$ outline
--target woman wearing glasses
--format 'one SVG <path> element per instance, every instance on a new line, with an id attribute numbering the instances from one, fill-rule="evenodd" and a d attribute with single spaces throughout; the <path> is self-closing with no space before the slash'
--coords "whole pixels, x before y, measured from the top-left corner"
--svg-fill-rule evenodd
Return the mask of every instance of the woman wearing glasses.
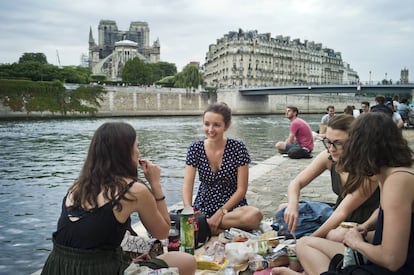
<path id="1" fill-rule="evenodd" d="M 343 151 L 343 144 L 348 138 L 348 132 L 355 117 L 345 114 L 341 114 L 334 117 L 329 121 L 325 137 L 322 141 L 326 149 L 317 155 L 310 165 L 297 175 L 295 179 L 288 185 L 288 203 L 280 206 L 279 209 L 287 208 L 284 211 L 284 219 L 290 232 L 295 232 L 297 226 L 299 215 L 299 204 L 300 190 L 306 186 L 325 171 L 329 169 L 331 176 L 332 191 L 338 196 L 334 207 L 334 211 L 330 217 L 311 235 L 314 236 L 341 241 L 345 232 L 338 226 L 345 221 L 349 222 L 362 223 L 368 219 L 374 210 L 378 208 L 379 204 L 379 196 L 378 183 L 367 180 L 365 180 L 362 187 L 348 194 L 344 194 L 343 187 L 348 177 L 348 173 L 338 173 L 336 170 L 336 163 Z M 360 230 L 366 230 L 365 225 Z"/>

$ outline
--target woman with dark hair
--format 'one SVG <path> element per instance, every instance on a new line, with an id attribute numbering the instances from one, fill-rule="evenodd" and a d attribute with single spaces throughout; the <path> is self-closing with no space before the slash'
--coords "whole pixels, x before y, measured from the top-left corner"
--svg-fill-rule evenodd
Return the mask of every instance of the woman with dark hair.
<path id="1" fill-rule="evenodd" d="M 143 225 L 154 238 L 161 239 L 167 239 L 169 230 L 170 220 L 160 182 L 160 168 L 148 160 L 140 159 L 135 129 L 127 123 L 105 123 L 97 129 L 92 139 L 87 156 L 79 177 L 69 189 L 62 202 L 62 211 L 58 222 L 57 229 L 53 234 L 53 248 L 42 270 L 42 274 L 122 274 L 130 263 L 124 255 L 120 246 L 126 232 L 131 226 L 130 214 L 137 212 Z M 194 256 L 180 252 L 169 252 L 151 260 L 139 264 L 154 269 L 169 267 L 178 267 L 180 274 L 194 274 L 196 267 L 196 262 Z M 150 186 L 149 188 L 138 178 L 137 166 L 142 167 L 144 175 Z"/>
<path id="2" fill-rule="evenodd" d="M 187 154 L 183 188 L 183 200 L 184 206 L 191 206 L 205 214 L 212 233 L 214 236 L 226 229 L 233 227 L 239 228 L 245 230 L 250 230 L 258 228 L 263 216 L 260 210 L 254 207 L 248 205 L 245 197 L 248 187 L 248 177 L 250 158 L 246 147 L 242 141 L 225 137 L 224 133 L 230 127 L 231 121 L 231 109 L 224 103 L 215 103 L 208 106 L 204 113 L 203 118 L 204 132 L 207 139 L 197 141 L 190 145 Z M 199 175 L 200 184 L 197 195 L 193 203 L 193 193 L 195 178 L 197 170 Z"/>
<path id="3" fill-rule="evenodd" d="M 379 205 L 379 194 L 378 185 L 375 181 L 365 180 L 363 183 L 367 192 L 363 192 L 362 188 L 355 190 L 345 190 L 344 186 L 348 178 L 348 172 L 337 172 L 337 163 L 344 150 L 343 145 L 349 138 L 349 131 L 354 120 L 353 116 L 345 114 L 341 114 L 335 116 L 329 121 L 325 137 L 322 141 L 327 150 L 320 152 L 313 162 L 297 175 L 288 186 L 288 202 L 279 206 L 279 211 L 284 211 L 283 216 L 290 232 L 295 232 L 299 218 L 299 204 L 300 190 L 309 184 L 326 170 L 330 171 L 331 177 L 331 184 L 333 192 L 337 195 L 337 198 L 332 215 L 311 235 L 314 236 L 336 240 L 341 240 L 344 233 L 342 228 L 338 227 L 343 221 L 361 223 L 365 221 Z"/>
<path id="4" fill-rule="evenodd" d="M 368 262 L 362 267 L 372 273 L 369 274 L 414 274 L 414 167 L 413 152 L 395 124 L 388 115 L 380 112 L 370 112 L 359 117 L 355 122 L 350 132 L 350 138 L 344 147 L 344 151 L 338 163 L 339 168 L 345 172 L 352 172 L 345 185 L 345 189 L 349 192 L 361 188 L 361 178 L 372 179 L 379 182 L 380 192 L 380 206 L 377 217 L 375 231 L 372 242 L 365 241 L 363 234 L 356 229 L 350 229 L 346 234 L 343 243 L 312 237 L 305 237 L 299 240 L 296 247 L 296 252 L 307 275 L 308 274 L 320 274 L 328 269 L 331 259 L 337 254 L 343 254 L 345 246 L 357 251 L 367 258 Z M 273 274 L 295 274 L 290 270 L 275 270 Z"/>

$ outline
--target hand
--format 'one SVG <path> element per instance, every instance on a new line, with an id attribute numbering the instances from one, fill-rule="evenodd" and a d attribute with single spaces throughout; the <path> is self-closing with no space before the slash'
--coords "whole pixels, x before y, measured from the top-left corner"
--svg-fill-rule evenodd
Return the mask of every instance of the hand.
<path id="1" fill-rule="evenodd" d="M 284 219 L 287 225 L 290 232 L 293 233 L 295 232 L 297 225 L 299 212 L 298 211 L 298 206 L 297 204 L 293 206 L 289 204 L 288 205 L 285 210 L 284 215 Z"/>
<path id="2" fill-rule="evenodd" d="M 140 159 L 139 162 L 139 163 L 142 168 L 146 179 L 153 188 L 153 184 L 157 184 L 160 185 L 160 175 L 161 171 L 159 167 L 151 162 L 152 161 Z"/>
<path id="3" fill-rule="evenodd" d="M 364 242 L 363 238 L 360 232 L 355 228 L 352 228 L 348 230 L 348 231 L 345 235 L 343 243 L 347 246 L 353 249 L 356 249 L 358 243 L 360 242 Z"/>
<path id="4" fill-rule="evenodd" d="M 219 227 L 221 223 L 223 217 L 223 213 L 222 213 L 221 209 L 220 209 L 216 211 L 215 214 L 208 219 L 207 218 L 207 223 L 209 224 L 212 235 L 217 235 L 219 232 Z"/>
<path id="5" fill-rule="evenodd" d="M 357 227 L 356 227 L 359 233 L 364 237 L 367 235 L 368 231 L 368 230 L 362 223 L 361 225 L 357 225 Z"/>

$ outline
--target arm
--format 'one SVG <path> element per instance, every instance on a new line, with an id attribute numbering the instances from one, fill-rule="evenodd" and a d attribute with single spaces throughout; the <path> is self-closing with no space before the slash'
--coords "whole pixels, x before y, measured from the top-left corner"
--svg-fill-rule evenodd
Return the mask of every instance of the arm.
<path id="1" fill-rule="evenodd" d="M 170 219 L 160 181 L 160 169 L 158 166 L 147 160 L 141 160 L 140 164 L 143 170 L 145 177 L 150 185 L 151 189 L 148 189 L 144 184 L 134 184 L 131 188 L 131 192 L 134 197 L 132 201 L 126 203 L 129 205 L 133 205 L 133 210 L 138 212 L 141 222 L 149 233 L 154 237 L 160 239 L 166 239 L 169 231 Z"/>
<path id="2" fill-rule="evenodd" d="M 295 140 L 295 135 L 293 133 L 289 133 L 289 135 L 287 139 L 285 141 L 286 144 L 290 144 L 294 142 Z"/>
<path id="3" fill-rule="evenodd" d="M 357 226 L 357 230 L 364 236 L 365 236 L 369 233 L 368 232 L 375 230 L 375 227 L 377 222 L 379 209 L 376 209 L 367 220 L 363 223 Z M 371 241 L 369 238 L 368 240 L 371 242 Z"/>
<path id="4" fill-rule="evenodd" d="M 245 165 L 237 168 L 237 190 L 230 198 L 222 207 L 227 210 L 233 209 L 245 196 L 247 192 L 248 186 L 248 180 L 249 166 Z M 212 232 L 216 232 L 217 228 L 220 226 L 224 213 L 220 207 L 213 215 L 209 220 L 209 224 L 212 229 Z"/>
<path id="5" fill-rule="evenodd" d="M 192 204 L 192 200 L 193 190 L 196 172 L 196 168 L 192 166 L 188 165 L 186 165 L 184 175 L 184 180 L 182 192 L 183 202 L 184 206 L 191 206 Z"/>
<path id="6" fill-rule="evenodd" d="M 365 255 L 370 261 L 394 271 L 398 270 L 406 262 L 407 258 L 408 245 L 410 236 L 412 211 L 412 203 L 414 199 L 414 190 L 412 184 L 412 176 L 404 173 L 398 173 L 389 176 L 383 185 L 383 189 L 381 193 L 381 202 L 384 212 L 383 239 L 380 245 L 372 245 L 363 241 L 360 233 L 354 230 L 346 235 L 344 240 L 345 244 Z"/>
<path id="7" fill-rule="evenodd" d="M 329 154 L 325 150 L 320 153 L 317 156 L 312 162 L 312 163 L 299 173 L 293 181 L 289 183 L 288 190 L 288 204 L 285 211 L 284 216 L 285 221 L 290 231 L 294 232 L 296 228 L 298 219 L 298 206 L 300 194 L 300 190 L 309 184 L 309 183 L 326 170 L 330 168 L 331 162 L 328 158 Z"/>
<path id="8" fill-rule="evenodd" d="M 311 235 L 313 236 L 325 238 L 329 232 L 329 231 L 334 229 L 338 227 L 348 216 L 365 202 L 375 191 L 378 185 L 378 182 L 371 182 L 367 180 L 364 184 L 368 184 L 368 188 L 366 194 L 363 191 L 362 186 L 352 193 L 346 195 L 345 197 L 338 206 L 333 213 L 323 225 L 317 230 Z"/>
<path id="9" fill-rule="evenodd" d="M 397 124 L 396 122 L 398 128 L 402 128 L 404 126 L 404 122 L 401 117 L 397 120 Z"/>

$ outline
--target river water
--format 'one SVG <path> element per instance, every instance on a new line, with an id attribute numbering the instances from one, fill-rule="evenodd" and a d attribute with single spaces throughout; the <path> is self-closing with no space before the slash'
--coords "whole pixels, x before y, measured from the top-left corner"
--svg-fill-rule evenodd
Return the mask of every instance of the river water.
<path id="1" fill-rule="evenodd" d="M 149 159 L 161 166 L 162 183 L 169 207 L 181 200 L 181 188 L 187 147 L 190 143 L 203 137 L 201 116 L 188 116 L 186 117 L 113 118 L 30 120 L 14 120 L 0 121 L 0 251 L 0 274 L 29 274 L 40 269 L 51 249 L 51 234 L 55 229 L 60 210 L 62 198 L 73 181 L 77 177 L 86 154 L 93 132 L 105 121 L 124 121 L 130 123 L 136 129 L 142 158 Z M 274 115 L 264 116 L 253 116 L 234 116 L 232 125 L 226 133 L 228 137 L 244 140 L 252 159 L 252 166 L 276 154 L 274 143 L 287 137 L 290 122 L 283 116 Z M 309 122 L 313 130 L 317 130 L 321 115 L 302 115 L 300 116 Z"/>

